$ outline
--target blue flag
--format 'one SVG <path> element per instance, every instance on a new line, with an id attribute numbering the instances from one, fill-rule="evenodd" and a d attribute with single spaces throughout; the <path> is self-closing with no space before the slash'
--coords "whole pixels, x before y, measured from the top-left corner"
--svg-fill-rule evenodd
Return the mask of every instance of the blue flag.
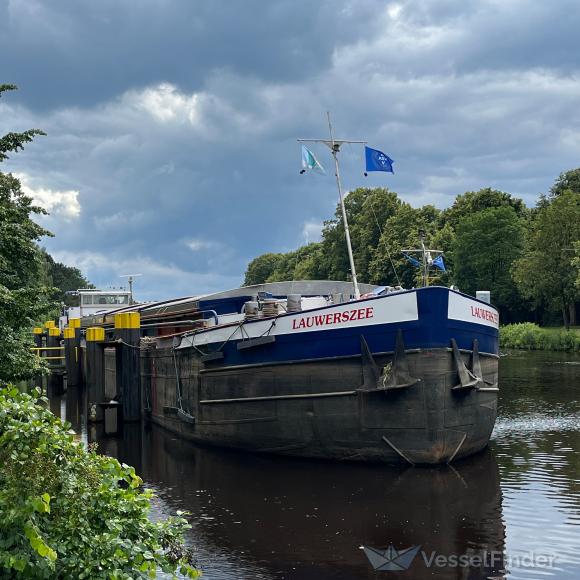
<path id="1" fill-rule="evenodd" d="M 381 171 L 394 173 L 392 165 L 395 161 L 384 153 L 378 150 L 365 146 L 366 167 L 366 171 Z"/>
<path id="2" fill-rule="evenodd" d="M 440 255 L 432 261 L 432 265 L 442 271 L 446 271 L 446 270 L 442 255 Z"/>
<path id="3" fill-rule="evenodd" d="M 421 266 L 421 264 L 418 260 L 411 256 L 405 253 L 403 253 L 404 257 L 413 265 L 417 267 Z"/>

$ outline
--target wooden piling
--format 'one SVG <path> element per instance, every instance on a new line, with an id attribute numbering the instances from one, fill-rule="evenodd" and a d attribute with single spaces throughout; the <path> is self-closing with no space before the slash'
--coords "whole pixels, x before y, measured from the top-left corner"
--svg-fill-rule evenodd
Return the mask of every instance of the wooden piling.
<path id="1" fill-rule="evenodd" d="M 70 318 L 67 328 L 63 330 L 65 350 L 65 359 L 67 375 L 67 386 L 78 386 L 82 383 L 81 376 L 80 336 L 80 318 Z"/>
<path id="2" fill-rule="evenodd" d="M 43 327 L 34 327 L 33 330 L 34 346 L 38 349 L 44 346 L 45 332 Z M 42 373 L 37 373 L 33 378 L 33 386 L 38 387 L 42 390 L 43 386 L 43 380 Z M 38 357 L 42 356 L 42 351 L 36 349 L 36 353 Z"/>
<path id="3" fill-rule="evenodd" d="M 61 345 L 61 334 L 60 330 L 54 323 L 54 321 L 48 321 L 54 324 L 48 327 L 48 334 L 46 344 L 49 350 L 45 351 L 44 358 L 48 359 L 48 365 L 50 369 L 50 374 L 48 377 L 48 397 L 61 396 L 64 392 L 64 368 L 62 356 L 62 350 L 58 350 Z M 47 322 L 45 326 L 49 323 Z"/>
<path id="4" fill-rule="evenodd" d="M 103 421 L 103 412 L 100 404 L 104 402 L 104 350 L 105 332 L 104 328 L 98 327 L 91 327 L 86 329 L 86 379 L 89 416 L 91 415 L 90 410 L 93 405 L 96 405 L 96 421 Z"/>
<path id="5" fill-rule="evenodd" d="M 117 349 L 116 364 L 116 371 L 117 391 L 122 405 L 123 421 L 140 421 L 141 415 L 140 361 L 140 340 L 141 336 L 140 315 L 137 311 L 114 314 L 115 337 L 121 341 Z"/>
<path id="6" fill-rule="evenodd" d="M 36 327 L 34 328 L 33 329 L 33 335 L 35 347 L 38 348 L 42 347 L 43 345 L 44 329 L 41 327 Z"/>

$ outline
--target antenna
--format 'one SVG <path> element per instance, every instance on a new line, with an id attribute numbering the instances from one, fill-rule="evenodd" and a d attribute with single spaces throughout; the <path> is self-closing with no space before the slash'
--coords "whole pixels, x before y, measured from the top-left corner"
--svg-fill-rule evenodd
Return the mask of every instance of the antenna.
<path id="1" fill-rule="evenodd" d="M 130 295 L 129 300 L 129 304 L 132 305 L 134 304 L 133 297 L 133 284 L 134 278 L 139 277 L 144 275 L 140 273 L 137 274 L 131 274 L 121 275 L 118 277 L 124 277 L 128 278 L 129 289 Z"/>
<path id="2" fill-rule="evenodd" d="M 298 139 L 297 142 L 316 142 L 325 144 L 330 149 L 334 159 L 335 165 L 335 174 L 344 223 L 346 240 L 354 289 L 355 299 L 360 299 L 360 294 L 355 266 L 353 256 L 349 229 L 342 191 L 339 168 L 339 164 L 337 155 L 340 151 L 340 147 L 344 144 L 366 144 L 366 141 L 362 141 L 340 140 L 334 139 L 333 128 L 331 123 L 330 112 L 327 112 L 327 116 L 330 136 L 330 140 L 324 139 Z"/>

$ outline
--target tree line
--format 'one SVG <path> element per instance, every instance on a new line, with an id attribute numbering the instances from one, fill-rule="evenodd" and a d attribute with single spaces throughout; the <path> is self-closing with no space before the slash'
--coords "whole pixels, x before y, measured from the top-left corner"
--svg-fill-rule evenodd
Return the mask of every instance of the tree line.
<path id="1" fill-rule="evenodd" d="M 40 398 L 39 388 L 26 395 L 9 383 L 29 378 L 42 369 L 39 359 L 32 351 L 32 326 L 58 313 L 59 305 L 70 298 L 65 292 L 88 284 L 78 269 L 57 262 L 38 245 L 42 237 L 52 235 L 33 220 L 46 212 L 23 192 L 19 181 L 12 174 L 0 173 L 0 578 L 152 578 L 161 570 L 174 578 L 178 572 L 184 577 L 195 578 L 200 574 L 194 567 L 194 554 L 184 544 L 183 535 L 189 524 L 181 515 L 154 522 L 150 517 L 150 492 L 144 489 L 134 469 L 79 443 L 70 430 L 70 423 L 64 423 L 47 408 L 48 399 Z M 44 132 L 33 129 L 0 136 L 0 163 Z M 0 95 L 17 87 L 0 84 Z"/>
<path id="2" fill-rule="evenodd" d="M 580 168 L 561 173 L 549 191 L 541 195 L 534 207 L 527 207 L 523 200 L 505 192 L 489 188 L 459 194 L 450 207 L 442 210 L 430 205 L 415 208 L 387 188 L 358 188 L 348 193 L 345 203 L 359 280 L 378 285 L 400 285 L 408 289 L 420 285 L 420 272 L 403 255 L 402 250 L 419 247 L 419 232 L 424 231 L 427 247 L 444 251 L 445 271 L 431 271 L 430 284 L 455 285 L 463 292 L 474 295 L 477 290 L 489 290 L 504 323 L 530 321 L 546 325 L 562 323 L 567 327 L 576 324 L 580 297 Z M 321 241 L 308 244 L 288 253 L 267 253 L 257 257 L 248 264 L 243 284 L 248 285 L 272 281 L 307 279 L 350 280 L 350 273 L 341 211 L 338 205 L 334 218 L 324 222 Z"/>
<path id="3" fill-rule="evenodd" d="M 20 181 L 12 174 L 0 172 L 0 382 L 27 378 L 37 371 L 38 359 L 30 350 L 30 334 L 32 326 L 50 317 L 58 315 L 60 304 L 70 302 L 66 292 L 89 284 L 77 268 L 67 266 L 56 261 L 39 245 L 41 237 L 53 235 L 34 221 L 35 217 L 47 214 L 44 209 L 34 204 L 33 200 L 23 192 Z M 41 130 L 33 129 L 20 133 L 12 132 L 0 137 L 0 162 L 5 161 L 11 154 L 20 150 L 35 137 L 45 135 Z M 13 85 L 0 85 L 0 94 L 17 88 Z"/>

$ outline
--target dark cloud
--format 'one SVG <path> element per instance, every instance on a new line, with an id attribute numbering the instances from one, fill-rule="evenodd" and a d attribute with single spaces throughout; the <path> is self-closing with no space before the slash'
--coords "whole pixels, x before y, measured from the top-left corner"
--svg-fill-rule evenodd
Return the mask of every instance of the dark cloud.
<path id="1" fill-rule="evenodd" d="M 247 261 L 262 252 L 290 250 L 316 234 L 316 225 L 332 215 L 337 200 L 333 176 L 299 175 L 298 137 L 324 137 L 327 131 L 325 110 L 332 110 L 338 137 L 368 140 L 394 157 L 396 174 L 362 176 L 362 151 L 356 145 L 342 151 L 345 188 L 388 185 L 413 204 L 449 205 L 459 192 L 489 186 L 509 191 L 532 203 L 560 172 L 578 164 L 580 125 L 576 112 L 580 93 L 579 71 L 574 59 L 580 42 L 573 33 L 580 10 L 566 1 L 550 6 L 531 2 L 393 2 L 357 1 L 313 2 L 105 1 L 99 3 L 18 1 L 0 4 L 0 63 L 4 82 L 17 81 L 22 90 L 0 100 L 0 132 L 41 126 L 48 133 L 2 167 L 25 175 L 27 186 L 52 207 L 47 224 L 58 235 L 45 243 L 57 258 L 82 268 L 97 284 L 119 283 L 119 274 L 143 272 L 139 282 L 143 298 L 189 294 L 239 285 Z M 328 152 L 322 146 L 314 148 L 322 163 L 330 167 Z"/>
<path id="2" fill-rule="evenodd" d="M 336 43 L 349 43 L 374 28 L 368 17 L 383 4 L 377 0 L 365 0 L 350 4 L 324 0 L 314 3 L 308 0 L 295 0 L 289 2 L 190 0 L 103 0 L 97 2 L 80 2 L 76 0 L 14 0 L 2 3 L 3 17 L 0 27 L 0 68 L 4 76 L 25 87 L 23 98 L 25 103 L 38 110 L 73 105 L 92 105 L 114 97 L 127 90 L 164 82 L 173 83 L 188 91 L 199 90 L 211 70 L 229 70 L 271 81 L 297 80 L 318 73 L 329 65 Z"/>

